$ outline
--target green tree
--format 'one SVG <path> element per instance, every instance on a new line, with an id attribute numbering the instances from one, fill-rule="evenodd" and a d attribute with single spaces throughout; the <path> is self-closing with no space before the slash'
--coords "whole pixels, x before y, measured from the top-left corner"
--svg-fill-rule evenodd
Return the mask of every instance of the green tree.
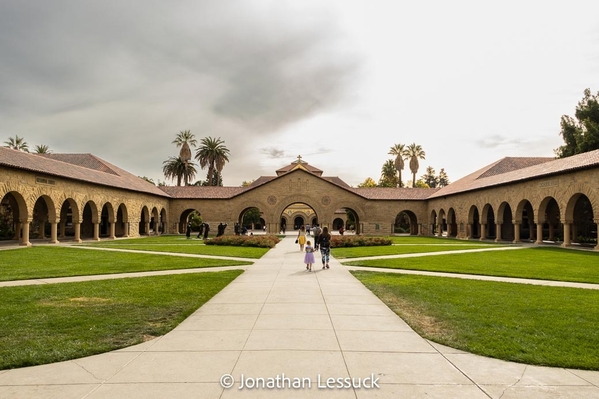
<path id="1" fill-rule="evenodd" d="M 219 138 L 215 139 L 211 137 L 206 137 L 201 140 L 200 145 L 196 152 L 195 157 L 199 162 L 201 169 L 208 168 L 208 171 L 206 181 L 209 186 L 222 186 L 222 177 L 221 173 L 226 162 L 229 162 L 230 151 L 225 145 L 224 141 Z"/>
<path id="2" fill-rule="evenodd" d="M 27 152 L 29 152 L 28 145 L 24 140 L 24 138 L 21 138 L 17 135 L 16 134 L 14 138 L 10 137 L 7 141 L 4 142 L 5 146 L 5 147 L 20 151 Z"/>
<path id="3" fill-rule="evenodd" d="M 419 168 L 419 159 L 425 160 L 425 153 L 421 146 L 414 143 L 408 145 L 405 152 L 406 158 L 410 158 L 410 162 L 409 166 L 413 176 L 412 183 L 412 187 L 416 187 L 416 174 Z"/>
<path id="4" fill-rule="evenodd" d="M 154 185 L 155 185 L 155 181 L 154 183 L 153 179 L 149 178 L 146 176 L 137 176 L 144 180 Z"/>
<path id="5" fill-rule="evenodd" d="M 405 144 L 396 144 L 390 148 L 389 155 L 395 155 L 396 157 L 394 162 L 394 166 L 398 173 L 398 179 L 399 187 L 401 188 L 403 184 L 401 174 L 405 164 Z"/>
<path id="6" fill-rule="evenodd" d="M 450 184 L 449 178 L 447 174 L 444 169 L 445 168 L 441 168 L 437 179 L 438 181 L 438 187 L 444 187 Z"/>
<path id="7" fill-rule="evenodd" d="M 393 160 L 387 160 L 384 164 L 381 171 L 381 177 L 378 184 L 379 187 L 397 187 L 398 183 L 397 184 L 398 178 L 396 172 L 395 166 Z"/>
<path id="8" fill-rule="evenodd" d="M 562 158 L 594 150 L 599 148 L 599 92 L 594 96 L 588 88 L 584 90 L 584 97 L 577 105 L 575 113 L 575 119 L 567 115 L 561 116 L 561 129 L 560 134 L 564 140 L 565 144 L 554 150 L 557 157 Z"/>
<path id="9" fill-rule="evenodd" d="M 430 166 L 429 165 L 426 169 L 426 173 L 422 176 L 421 175 L 421 180 L 425 183 L 431 188 L 435 188 L 440 185 L 439 184 L 439 179 L 435 174 L 435 169 Z"/>
<path id="10" fill-rule="evenodd" d="M 252 227 L 257 224 L 260 224 L 260 216 L 261 214 L 259 209 L 254 207 L 247 210 L 244 214 L 242 220 L 242 225 L 246 226 L 247 227 Z"/>
<path id="11" fill-rule="evenodd" d="M 47 145 L 36 145 L 34 149 L 34 152 L 40 154 L 48 154 L 52 152 L 49 148 L 49 146 Z"/>
<path id="12" fill-rule="evenodd" d="M 368 177 L 367 177 L 364 182 L 360 183 L 357 187 L 359 188 L 363 188 L 376 187 L 377 185 L 375 181 L 372 178 Z"/>
<path id="13" fill-rule="evenodd" d="M 179 157 L 169 157 L 169 159 L 163 162 L 163 172 L 164 176 L 168 179 L 177 180 L 177 186 L 181 186 L 181 182 L 184 181 L 185 185 L 194 178 L 197 172 L 194 163 L 190 162 L 186 163 Z"/>

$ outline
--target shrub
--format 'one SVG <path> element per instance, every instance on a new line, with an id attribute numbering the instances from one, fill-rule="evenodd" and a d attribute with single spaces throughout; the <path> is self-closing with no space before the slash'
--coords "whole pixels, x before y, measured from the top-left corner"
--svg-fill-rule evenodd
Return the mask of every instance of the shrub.
<path id="1" fill-rule="evenodd" d="M 368 246 L 377 246 L 392 245 L 392 240 L 387 238 L 379 237 L 352 236 L 351 236 L 332 236 L 331 241 L 331 248 L 347 247 Z"/>
<path id="2" fill-rule="evenodd" d="M 204 243 L 207 245 L 241 246 L 253 247 L 268 248 L 273 248 L 281 240 L 276 236 L 272 235 L 250 236 L 245 236 L 228 235 L 214 238 L 205 241 Z"/>

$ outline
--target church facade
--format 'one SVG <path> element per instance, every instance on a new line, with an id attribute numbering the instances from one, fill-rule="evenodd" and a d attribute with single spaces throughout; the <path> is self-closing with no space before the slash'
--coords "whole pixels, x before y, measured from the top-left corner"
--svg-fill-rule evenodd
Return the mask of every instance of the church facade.
<path id="1" fill-rule="evenodd" d="M 5 231 L 0 231 L 0 238 L 11 239 L 30 246 L 32 238 L 54 243 L 64 240 L 79 240 L 182 233 L 191 213 L 196 210 L 209 225 L 240 223 L 248 209 L 258 208 L 267 233 L 276 234 L 285 226 L 289 231 L 301 224 L 319 224 L 336 230 L 341 224 L 365 235 L 388 235 L 394 233 L 399 215 L 409 222 L 409 233 L 415 235 L 434 235 L 470 239 L 505 241 L 558 242 L 562 245 L 597 245 L 597 225 L 599 221 L 599 150 L 562 159 L 542 158 L 504 158 L 440 189 L 384 188 L 357 188 L 347 185 L 341 178 L 324 176 L 323 171 L 300 159 L 276 171 L 276 175 L 260 177 L 247 187 L 156 186 L 91 154 L 31 154 L 0 147 L 0 221 Z"/>

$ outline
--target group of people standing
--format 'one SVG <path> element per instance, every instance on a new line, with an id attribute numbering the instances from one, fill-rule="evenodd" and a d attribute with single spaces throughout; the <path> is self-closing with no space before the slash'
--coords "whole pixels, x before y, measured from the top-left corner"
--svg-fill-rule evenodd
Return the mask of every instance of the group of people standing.
<path id="1" fill-rule="evenodd" d="M 312 232 L 314 236 L 314 245 L 313 247 L 311 241 L 306 239 L 306 229 L 302 225 L 298 231 L 298 237 L 296 241 L 300 247 L 300 251 L 305 252 L 304 261 L 307 271 L 312 271 L 312 266 L 315 262 L 315 258 L 314 251 L 321 251 L 322 269 L 329 269 L 330 251 L 330 244 L 331 236 L 326 226 L 321 229 L 318 224 L 313 227 Z"/>

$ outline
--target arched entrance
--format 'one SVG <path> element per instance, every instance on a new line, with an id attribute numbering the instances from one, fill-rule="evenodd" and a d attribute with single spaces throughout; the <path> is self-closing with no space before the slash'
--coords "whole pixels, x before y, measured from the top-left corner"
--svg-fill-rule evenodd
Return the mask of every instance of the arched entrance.
<path id="1" fill-rule="evenodd" d="M 480 239 L 480 217 L 478 209 L 475 205 L 471 205 L 469 212 L 468 221 L 469 230 L 468 234 L 468 238 L 476 239 Z"/>
<path id="2" fill-rule="evenodd" d="M 568 245 L 571 243 L 576 243 L 580 245 L 593 246 L 597 245 L 597 225 L 595 222 L 594 213 L 592 204 L 587 196 L 579 193 L 572 196 L 568 202 L 566 209 L 566 213 L 564 227 L 564 245 Z"/>
<path id="3" fill-rule="evenodd" d="M 560 211 L 557 201 L 552 197 L 546 197 L 541 203 L 539 210 L 539 220 L 537 230 L 537 239 L 536 243 L 541 243 L 544 241 L 555 242 L 560 241 L 563 236 L 563 229 L 561 228 Z"/>
<path id="4" fill-rule="evenodd" d="M 410 211 L 405 210 L 400 212 L 396 215 L 393 232 L 396 234 L 403 234 L 418 235 L 418 230 L 417 218 L 414 213 Z"/>

